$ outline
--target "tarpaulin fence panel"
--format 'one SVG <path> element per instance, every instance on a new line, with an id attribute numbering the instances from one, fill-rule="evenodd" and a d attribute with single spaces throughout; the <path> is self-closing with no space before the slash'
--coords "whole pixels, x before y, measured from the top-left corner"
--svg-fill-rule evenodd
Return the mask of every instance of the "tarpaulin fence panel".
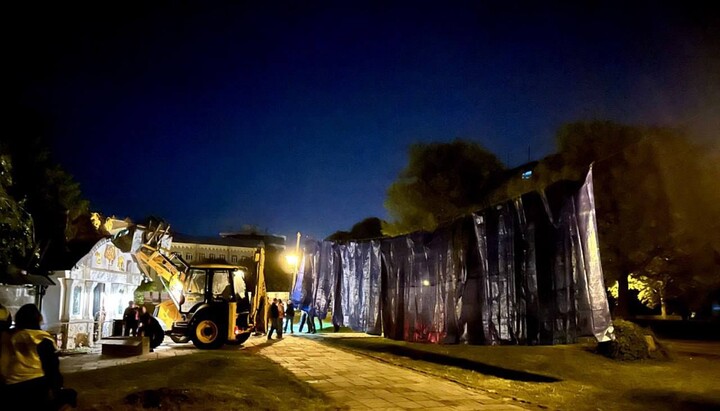
<path id="1" fill-rule="evenodd" d="M 338 246 L 342 266 L 340 280 L 340 305 L 336 307 L 337 315 L 333 315 L 334 320 L 337 325 L 343 325 L 356 330 L 378 335 L 382 332 L 379 315 L 380 309 L 380 276 L 381 272 L 380 251 L 380 243 L 376 241 L 359 243 L 352 242 Z"/>
<path id="2" fill-rule="evenodd" d="M 594 335 L 598 341 L 610 341 L 612 332 L 612 324 L 605 287 L 599 250 L 599 243 L 593 185 L 593 171 L 591 167 L 582 186 L 578 191 L 575 202 L 578 236 L 579 241 L 577 254 L 580 259 L 577 264 L 583 269 L 576 270 L 575 282 L 579 290 L 577 302 L 579 323 L 577 328 L 582 335 Z"/>
<path id="3" fill-rule="evenodd" d="M 384 337 L 400 340 L 404 339 L 404 324 L 405 318 L 404 314 L 405 280 L 406 274 L 409 269 L 408 264 L 409 245 L 410 239 L 406 237 L 400 237 L 381 242 L 382 265 L 381 288 L 381 312 Z"/>
<path id="4" fill-rule="evenodd" d="M 319 247 L 318 270 L 315 279 L 315 295 L 313 308 L 315 309 L 316 314 L 320 319 L 324 319 L 331 308 L 331 304 L 334 300 L 335 291 L 337 287 L 336 278 L 338 259 L 336 258 L 335 243 L 328 241 L 322 241 Z"/>
<path id="5" fill-rule="evenodd" d="M 319 316 L 332 309 L 334 324 L 406 341 L 445 343 L 466 342 L 472 344 L 547 344 L 572 342 L 580 335 L 594 335 L 600 339 L 612 331 L 600 264 L 592 187 L 592 173 L 583 184 L 564 182 L 551 186 L 543 193 L 532 193 L 460 219 L 431 233 L 417 233 L 369 242 L 335 244 L 325 241 L 308 244 L 293 295 L 304 302 L 309 295 Z"/>

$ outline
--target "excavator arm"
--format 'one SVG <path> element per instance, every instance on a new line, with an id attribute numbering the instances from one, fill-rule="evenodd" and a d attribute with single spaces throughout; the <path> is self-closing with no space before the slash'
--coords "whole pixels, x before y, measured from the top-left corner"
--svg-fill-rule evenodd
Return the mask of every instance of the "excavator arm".
<path id="1" fill-rule="evenodd" d="M 182 303 L 182 294 L 186 273 L 180 270 L 177 265 L 179 265 L 186 270 L 187 266 L 177 255 L 164 253 L 159 249 L 146 244 L 143 244 L 134 254 L 136 260 L 140 269 L 148 279 L 161 283 L 168 293 L 177 309 L 180 310 Z"/>
<path id="2" fill-rule="evenodd" d="M 168 293 L 175 307 L 179 310 L 182 304 L 183 287 L 188 266 L 180 257 L 161 247 L 163 239 L 169 232 L 169 227 L 161 223 L 153 227 L 146 227 L 110 218 L 105 224 L 106 229 L 113 234 L 112 243 L 122 251 L 131 253 L 141 272 L 151 281 L 159 282 Z"/>

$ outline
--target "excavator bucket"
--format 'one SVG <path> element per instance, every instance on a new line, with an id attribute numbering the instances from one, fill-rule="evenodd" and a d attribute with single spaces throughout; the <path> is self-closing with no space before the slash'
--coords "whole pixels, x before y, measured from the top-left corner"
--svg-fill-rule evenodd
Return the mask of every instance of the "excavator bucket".
<path id="1" fill-rule="evenodd" d="M 132 226 L 126 229 L 119 232 L 111 238 L 111 242 L 119 249 L 123 252 L 130 252 L 132 248 L 133 240 L 136 227 Z"/>
<path id="2" fill-rule="evenodd" d="M 181 305 L 180 299 L 182 295 L 182 290 L 185 279 L 185 273 L 181 271 L 175 266 L 170 258 L 155 248 L 145 245 L 143 245 L 134 255 L 140 269 L 146 276 L 152 280 L 160 283 L 167 290 L 170 297 L 178 309 Z"/>

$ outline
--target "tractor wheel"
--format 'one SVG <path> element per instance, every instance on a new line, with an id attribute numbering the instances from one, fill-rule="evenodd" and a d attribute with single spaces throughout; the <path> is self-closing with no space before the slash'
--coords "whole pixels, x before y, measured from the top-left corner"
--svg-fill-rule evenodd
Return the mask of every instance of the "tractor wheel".
<path id="1" fill-rule="evenodd" d="M 196 321 L 192 331 L 191 340 L 196 347 L 202 349 L 215 349 L 221 347 L 225 342 L 225 328 L 215 320 L 208 317 L 204 317 Z"/>
<path id="2" fill-rule="evenodd" d="M 149 325 L 147 330 L 148 334 L 147 335 L 150 340 L 150 348 L 154 349 L 162 344 L 165 336 L 164 331 L 160 325 L 160 324 L 156 318 L 153 318 Z"/>

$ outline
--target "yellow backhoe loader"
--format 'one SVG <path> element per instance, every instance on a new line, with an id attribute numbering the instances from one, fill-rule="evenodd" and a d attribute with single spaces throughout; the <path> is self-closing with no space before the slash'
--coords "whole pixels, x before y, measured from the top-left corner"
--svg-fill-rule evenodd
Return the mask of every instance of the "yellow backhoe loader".
<path id="1" fill-rule="evenodd" d="M 131 226 L 115 234 L 113 241 L 119 248 L 131 251 L 140 269 L 148 279 L 162 284 L 170 299 L 162 302 L 156 308 L 154 315 L 164 331 L 174 341 L 180 343 L 191 341 L 197 347 L 203 349 L 218 348 L 225 344 L 243 344 L 255 330 L 257 325 L 264 330 L 262 323 L 264 315 L 259 311 L 266 296 L 264 277 L 264 248 L 258 248 L 254 257 L 257 265 L 254 291 L 247 290 L 246 281 L 250 271 L 245 267 L 227 264 L 205 264 L 189 265 L 178 255 L 162 247 L 162 239 L 169 235 L 169 227 L 158 226 L 154 227 Z M 136 229 L 143 230 L 136 235 Z"/>

